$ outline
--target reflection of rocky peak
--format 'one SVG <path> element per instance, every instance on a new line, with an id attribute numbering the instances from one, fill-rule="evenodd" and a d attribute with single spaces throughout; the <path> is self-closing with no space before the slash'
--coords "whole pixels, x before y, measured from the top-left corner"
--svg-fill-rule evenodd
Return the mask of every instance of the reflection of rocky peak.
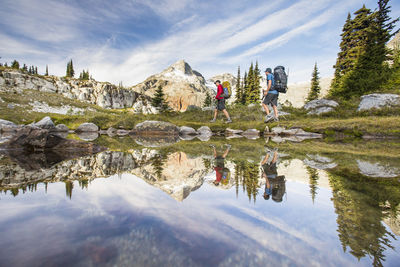
<path id="1" fill-rule="evenodd" d="M 133 91 L 152 97 L 159 86 L 162 87 L 170 106 L 175 110 L 180 111 L 185 111 L 189 105 L 202 106 L 207 92 L 211 92 L 209 88 L 205 84 L 205 79 L 199 72 L 192 70 L 189 64 L 182 60 L 180 60 L 170 66 L 160 73 L 151 76 L 143 82 L 132 87 Z"/>
<path id="2" fill-rule="evenodd" d="M 201 157 L 190 158 L 183 152 L 177 152 L 167 156 L 160 167 L 150 163 L 146 166 L 135 170 L 133 173 L 137 176 L 143 179 L 152 185 L 159 188 L 177 200 L 180 201 L 184 200 L 191 192 L 196 190 L 203 184 L 204 178 L 207 172 Z M 160 170 L 160 175 L 157 175 L 157 169 Z"/>

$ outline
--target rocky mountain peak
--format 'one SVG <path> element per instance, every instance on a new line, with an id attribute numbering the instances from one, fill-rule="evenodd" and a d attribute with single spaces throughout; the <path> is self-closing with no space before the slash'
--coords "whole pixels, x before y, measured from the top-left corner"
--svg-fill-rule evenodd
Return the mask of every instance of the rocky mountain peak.
<path id="1" fill-rule="evenodd" d="M 183 60 L 179 60 L 170 66 L 165 70 L 162 72 L 178 72 L 187 75 L 193 75 L 193 71 L 190 65 Z"/>

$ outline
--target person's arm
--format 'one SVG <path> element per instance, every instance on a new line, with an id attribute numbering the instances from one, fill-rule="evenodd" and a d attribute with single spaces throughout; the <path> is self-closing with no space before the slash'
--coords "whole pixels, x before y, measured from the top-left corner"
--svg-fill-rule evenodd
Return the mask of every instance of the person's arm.
<path id="1" fill-rule="evenodd" d="M 271 80 L 267 80 L 267 90 L 264 91 L 264 95 L 267 95 L 269 90 L 271 89 L 272 85 L 272 80 L 270 79 Z"/>

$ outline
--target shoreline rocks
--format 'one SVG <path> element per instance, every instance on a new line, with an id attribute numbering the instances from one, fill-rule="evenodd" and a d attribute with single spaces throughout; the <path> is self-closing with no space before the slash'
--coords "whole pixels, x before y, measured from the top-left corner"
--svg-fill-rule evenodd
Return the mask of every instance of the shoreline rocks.
<path id="1" fill-rule="evenodd" d="M 400 106 L 400 95 L 394 94 L 380 94 L 374 93 L 376 94 L 371 94 L 362 96 L 357 111 L 361 111 L 373 109 L 380 109 L 386 107 Z"/>
<path id="2" fill-rule="evenodd" d="M 329 112 L 334 111 L 335 108 L 339 105 L 336 101 L 325 99 L 316 99 L 305 104 L 304 107 L 305 110 L 310 111 L 306 114 L 311 115 L 318 115 Z"/>

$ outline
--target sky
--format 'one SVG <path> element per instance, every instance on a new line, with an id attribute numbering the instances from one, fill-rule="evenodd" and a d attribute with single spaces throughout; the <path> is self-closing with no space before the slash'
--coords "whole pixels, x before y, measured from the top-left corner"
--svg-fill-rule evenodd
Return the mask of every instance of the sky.
<path id="1" fill-rule="evenodd" d="M 208 0 L 111 0 L 0 0 L 0 62 L 10 62 L 15 59 L 21 63 L 38 66 L 39 73 L 44 73 L 47 64 L 51 75 L 65 75 L 66 65 L 69 60 L 73 60 L 76 76 L 85 68 L 97 80 L 132 86 L 161 71 L 182 58 L 206 78 L 228 72 L 236 75 L 238 66 L 244 72 L 252 62 L 258 61 L 261 69 L 282 65 L 289 69 L 289 83 L 311 80 L 311 74 L 315 61 L 318 65 L 321 77 L 331 77 L 337 54 L 339 50 L 340 34 L 348 12 L 353 13 L 364 5 L 373 10 L 377 7 L 377 0 L 276 0 L 272 1 L 260 0 L 245 1 L 233 0 L 212 1 Z M 389 1 L 392 8 L 391 17 L 400 16 L 400 1 Z"/>

